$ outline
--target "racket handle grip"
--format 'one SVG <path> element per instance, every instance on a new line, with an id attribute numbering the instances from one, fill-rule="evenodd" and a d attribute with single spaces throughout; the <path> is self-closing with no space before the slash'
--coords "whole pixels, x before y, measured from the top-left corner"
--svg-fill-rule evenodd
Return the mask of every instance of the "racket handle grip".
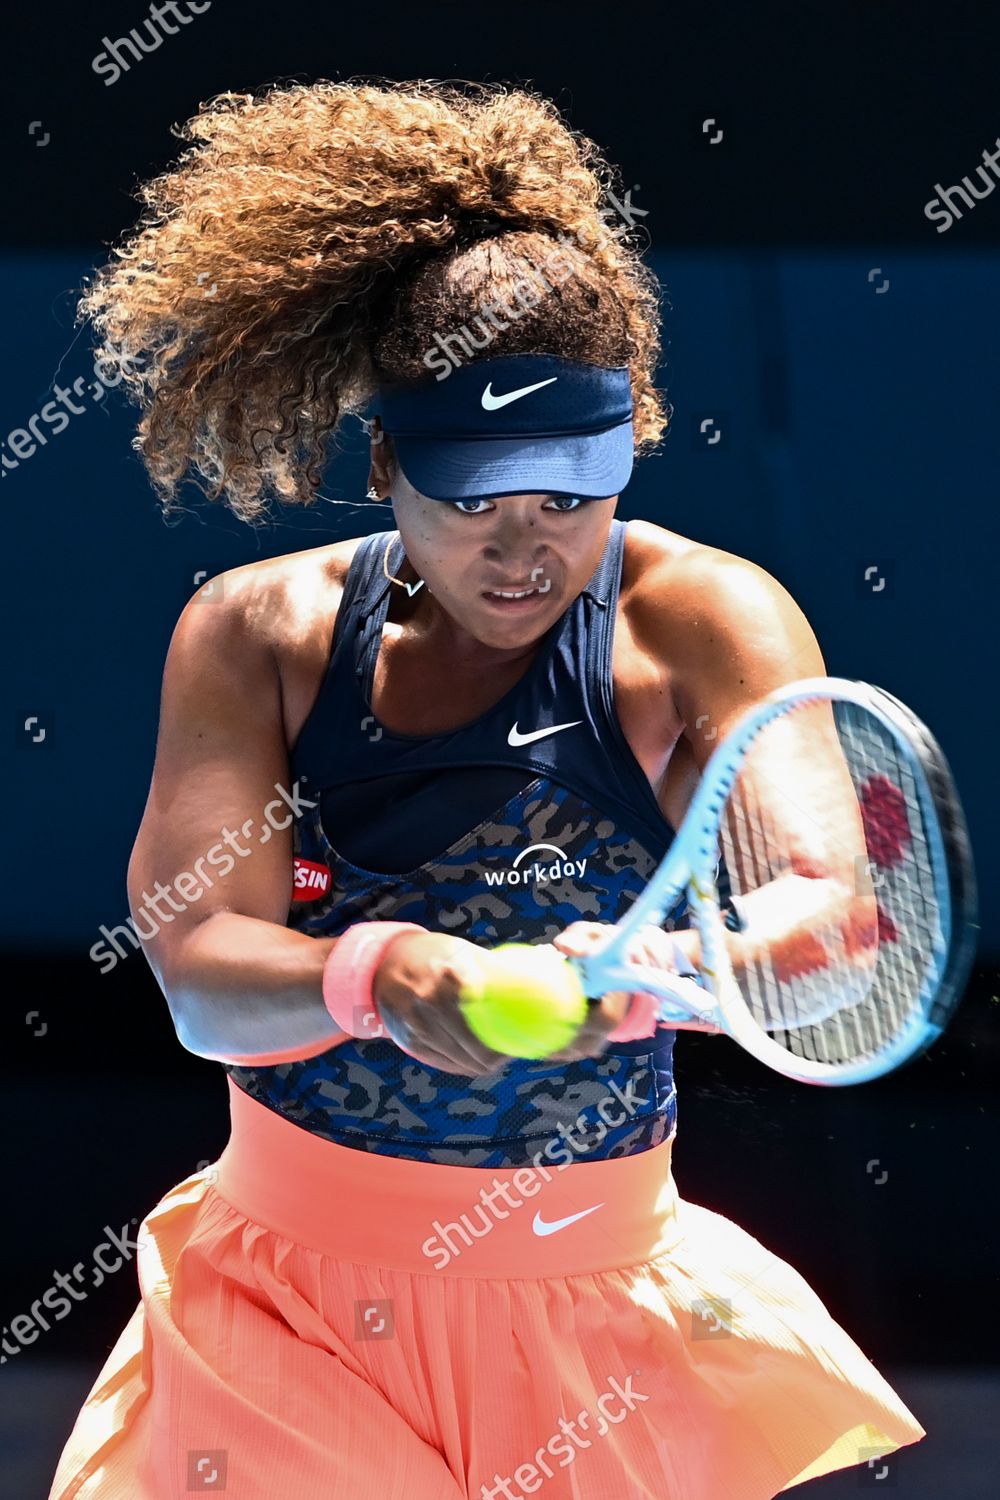
<path id="1" fill-rule="evenodd" d="M 659 1004 L 658 998 L 647 992 L 633 992 L 628 1010 L 623 1018 L 609 1035 L 608 1042 L 629 1042 L 654 1036 L 657 1027 L 657 1015 Z M 674 971 L 684 976 L 700 979 L 698 972 L 677 942 L 673 939 Z"/>

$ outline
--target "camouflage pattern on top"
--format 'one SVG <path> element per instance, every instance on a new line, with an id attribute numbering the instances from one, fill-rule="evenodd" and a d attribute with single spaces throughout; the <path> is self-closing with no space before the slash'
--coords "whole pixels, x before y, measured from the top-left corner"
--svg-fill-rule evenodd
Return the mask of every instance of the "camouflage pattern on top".
<path id="1" fill-rule="evenodd" d="M 234 1082 L 253 1097 L 313 1133 L 351 1148 L 430 1162 L 497 1168 L 563 1160 L 619 1157 L 656 1146 L 676 1131 L 676 1097 L 672 1073 L 673 1031 L 661 1030 L 650 1041 L 610 1047 L 599 1057 L 553 1067 L 542 1062 L 515 1061 L 487 1078 L 470 1078 L 425 1066 L 385 1039 L 351 1039 L 314 1058 L 270 1067 L 228 1067 Z M 547 942 L 574 919 L 617 920 L 641 891 L 657 863 L 647 849 L 586 800 L 540 775 L 496 812 L 417 870 L 396 876 L 361 869 L 336 853 L 324 829 L 317 801 L 293 822 L 295 857 L 330 873 L 312 900 L 295 900 L 289 910 L 288 926 L 311 935 L 335 936 L 361 920 L 407 920 L 490 947 L 504 941 Z"/>

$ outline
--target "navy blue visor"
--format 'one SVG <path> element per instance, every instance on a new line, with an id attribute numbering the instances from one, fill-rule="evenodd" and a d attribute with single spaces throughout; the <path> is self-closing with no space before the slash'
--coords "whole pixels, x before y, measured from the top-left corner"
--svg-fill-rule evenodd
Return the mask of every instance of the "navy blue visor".
<path id="1" fill-rule="evenodd" d="M 373 408 L 392 437 L 403 473 L 414 488 L 430 498 L 448 501 L 533 493 L 603 499 L 621 493 L 631 476 L 633 461 L 632 399 L 628 367 L 605 368 L 546 355 L 516 355 L 472 362 L 436 379 L 381 387 Z"/>

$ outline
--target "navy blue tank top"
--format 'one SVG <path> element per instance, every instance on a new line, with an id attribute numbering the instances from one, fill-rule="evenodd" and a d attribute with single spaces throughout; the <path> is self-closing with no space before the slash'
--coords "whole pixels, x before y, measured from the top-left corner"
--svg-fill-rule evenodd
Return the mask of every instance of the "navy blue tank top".
<path id="1" fill-rule="evenodd" d="M 397 734 L 378 722 L 370 707 L 375 665 L 391 592 L 382 567 L 386 547 L 398 545 L 398 534 L 376 534 L 360 542 L 348 570 L 326 678 L 292 752 L 291 771 L 303 808 L 294 821 L 295 889 L 286 925 L 313 936 L 335 936 L 356 922 L 403 919 L 489 947 L 505 941 L 546 942 L 574 920 L 616 921 L 626 912 L 669 846 L 673 833 L 621 730 L 612 701 L 612 649 L 626 526 L 615 520 L 601 561 L 586 588 L 548 632 L 527 672 L 491 709 L 462 727 L 428 737 Z M 425 1067 L 386 1039 L 351 1039 L 314 1058 L 268 1067 L 228 1067 L 237 1086 L 309 1131 L 348 1147 L 429 1162 L 496 1168 L 623 1156 L 654 1147 L 675 1133 L 677 1104 L 672 1072 L 673 1031 L 661 1029 L 649 1040 L 610 1046 L 600 1057 L 567 1064 L 515 1061 L 483 1079 Z M 684 926 L 683 909 L 676 910 L 667 925 Z"/>

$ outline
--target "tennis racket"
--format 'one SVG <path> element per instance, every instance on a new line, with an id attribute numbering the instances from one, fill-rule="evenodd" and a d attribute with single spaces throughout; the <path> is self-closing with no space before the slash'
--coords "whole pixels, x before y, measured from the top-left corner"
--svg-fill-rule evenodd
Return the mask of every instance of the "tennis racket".
<path id="1" fill-rule="evenodd" d="M 673 845 L 641 895 L 595 951 L 572 960 L 588 998 L 618 990 L 647 991 L 659 998 L 658 1021 L 669 1024 L 697 1018 L 727 1033 L 758 1060 L 793 1079 L 820 1085 L 854 1084 L 881 1076 L 918 1055 L 942 1033 L 961 997 L 977 944 L 975 880 L 965 819 L 945 756 L 925 725 L 899 701 L 870 684 L 819 677 L 783 686 L 744 715 L 709 759 Z M 643 927 L 660 925 L 684 898 L 700 939 L 700 981 L 628 961 L 627 950 Z M 779 940 L 766 946 L 753 935 L 773 931 L 776 917 L 784 929 Z M 734 918 L 721 911 L 719 885 L 728 888 Z"/>

